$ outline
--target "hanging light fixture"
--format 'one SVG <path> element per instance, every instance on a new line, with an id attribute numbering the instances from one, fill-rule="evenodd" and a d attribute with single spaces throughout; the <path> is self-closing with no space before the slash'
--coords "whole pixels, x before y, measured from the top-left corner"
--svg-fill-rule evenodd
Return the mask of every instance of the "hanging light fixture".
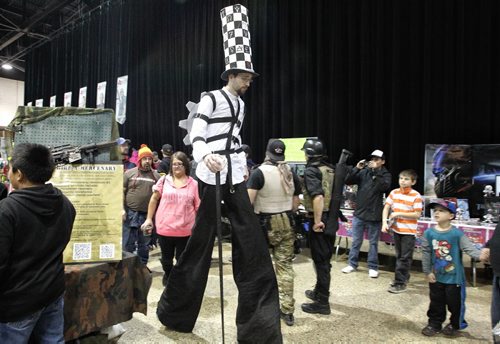
<path id="1" fill-rule="evenodd" d="M 13 69 L 12 65 L 11 65 L 7 63 L 3 64 L 2 63 L 2 68 L 6 70 L 11 70 Z"/>

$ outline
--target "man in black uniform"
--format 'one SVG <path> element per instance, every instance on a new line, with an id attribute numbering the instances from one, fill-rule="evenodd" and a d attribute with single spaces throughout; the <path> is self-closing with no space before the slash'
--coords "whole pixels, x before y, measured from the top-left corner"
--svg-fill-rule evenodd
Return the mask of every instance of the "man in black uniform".
<path id="1" fill-rule="evenodd" d="M 302 149 L 305 153 L 307 159 L 307 163 L 304 175 L 304 187 L 303 191 L 304 199 L 304 205 L 310 220 L 309 243 L 312 257 L 317 277 L 316 284 L 313 290 L 306 290 L 305 295 L 314 302 L 302 304 L 302 310 L 308 313 L 329 315 L 331 311 L 329 303 L 330 275 L 331 266 L 330 261 L 333 253 L 334 241 L 335 237 L 329 236 L 324 233 L 324 229 L 328 219 L 328 211 L 331 198 L 331 193 L 334 176 L 334 168 L 325 162 L 325 148 L 321 140 L 315 139 L 307 139 Z"/>

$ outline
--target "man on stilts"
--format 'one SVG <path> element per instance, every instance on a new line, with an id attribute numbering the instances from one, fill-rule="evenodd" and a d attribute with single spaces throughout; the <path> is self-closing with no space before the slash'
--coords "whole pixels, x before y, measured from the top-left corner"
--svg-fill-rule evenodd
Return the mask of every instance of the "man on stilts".
<path id="1" fill-rule="evenodd" d="M 189 135 L 193 148 L 193 156 L 198 164 L 196 172 L 201 188 L 201 201 L 192 235 L 183 254 L 172 271 L 158 305 L 157 315 L 162 323 L 169 328 L 181 332 L 191 332 L 199 313 L 208 276 L 216 229 L 216 181 L 215 173 L 220 172 L 220 191 L 232 228 L 232 259 L 234 279 L 239 291 L 236 321 L 238 343 L 282 343 L 278 289 L 265 237 L 260 229 L 258 219 L 249 200 L 244 180 L 246 169 L 246 158 L 241 146 L 240 132 L 245 114 L 245 105 L 240 97 L 246 92 L 254 78 L 258 76 L 252 65 L 247 9 L 240 5 L 232 5 L 221 10 L 226 68 L 220 77 L 228 83 L 224 88 L 204 94 L 198 105 Z"/>

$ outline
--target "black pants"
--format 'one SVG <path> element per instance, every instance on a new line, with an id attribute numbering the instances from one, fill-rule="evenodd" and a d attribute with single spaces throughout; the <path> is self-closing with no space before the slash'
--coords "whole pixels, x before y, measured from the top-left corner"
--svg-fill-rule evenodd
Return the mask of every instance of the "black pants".
<path id="1" fill-rule="evenodd" d="M 173 261 L 174 255 L 178 263 L 181 255 L 185 249 L 187 243 L 189 239 L 189 236 L 183 237 L 170 237 L 158 235 L 158 239 L 161 250 L 161 261 L 162 267 L 164 271 L 163 284 L 165 286 L 171 271 L 173 267 Z"/>
<path id="2" fill-rule="evenodd" d="M 235 192 L 231 194 L 227 185 L 221 185 L 221 197 L 224 201 L 232 227 L 232 262 L 234 279 L 239 291 L 236 321 L 238 343 L 282 343 L 280 324 L 279 301 L 277 283 L 265 237 L 260 228 L 258 219 L 254 212 L 249 200 L 245 184 L 241 183 L 234 186 Z M 194 326 L 199 313 L 208 276 L 216 231 L 215 186 L 201 183 L 202 191 L 201 203 L 196 218 L 191 237 L 180 259 L 171 271 L 169 280 L 158 304 L 157 314 L 161 322 L 169 328 L 182 332 L 191 332 Z"/>
<path id="3" fill-rule="evenodd" d="M 396 254 L 395 282 L 395 284 L 404 285 L 409 281 L 413 255 L 415 244 L 415 235 L 406 235 L 402 234 L 394 233 L 394 239 Z"/>
<path id="4" fill-rule="evenodd" d="M 312 228 L 315 221 L 311 220 L 309 227 L 309 242 L 312 258 L 316 272 L 316 279 L 315 291 L 327 297 L 329 296 L 330 285 L 331 275 L 330 277 L 331 266 L 330 262 L 334 251 L 334 245 L 335 237 L 325 235 L 323 232 L 314 232 Z M 325 212 L 322 217 L 322 221 L 326 224 L 328 216 Z"/>
<path id="5" fill-rule="evenodd" d="M 446 307 L 451 314 L 450 318 L 450 322 L 455 329 L 460 329 L 465 328 L 466 323 L 463 319 L 462 309 L 464 312 L 462 290 L 464 287 L 460 285 L 436 282 L 434 283 L 429 283 L 430 297 L 430 305 L 427 314 L 428 318 L 428 324 L 434 328 L 440 330 L 444 321 L 446 320 Z"/>

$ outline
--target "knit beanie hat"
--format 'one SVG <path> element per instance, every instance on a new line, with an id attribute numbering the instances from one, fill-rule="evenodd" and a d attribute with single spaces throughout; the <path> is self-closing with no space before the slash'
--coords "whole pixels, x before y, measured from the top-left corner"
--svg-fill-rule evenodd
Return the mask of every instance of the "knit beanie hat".
<path id="1" fill-rule="evenodd" d="M 149 147 L 145 144 L 142 144 L 140 149 L 139 150 L 138 159 L 139 161 L 143 159 L 142 158 L 146 157 L 150 157 L 153 158 L 153 156 L 152 152 Z"/>

